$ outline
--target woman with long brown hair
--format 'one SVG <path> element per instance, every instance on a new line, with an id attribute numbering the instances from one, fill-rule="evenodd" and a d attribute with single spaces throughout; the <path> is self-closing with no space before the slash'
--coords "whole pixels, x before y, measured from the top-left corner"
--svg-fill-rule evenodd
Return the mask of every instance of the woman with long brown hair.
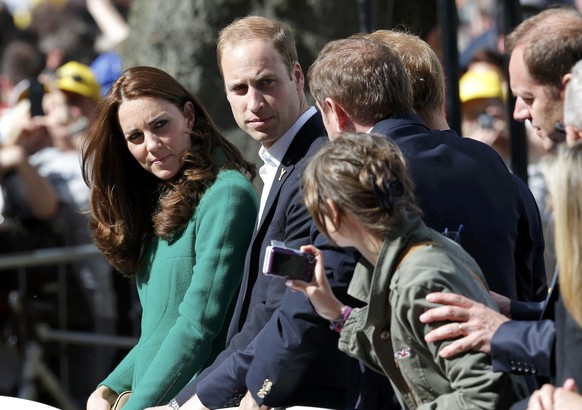
<path id="1" fill-rule="evenodd" d="M 252 234 L 258 207 L 255 191 L 246 175 L 252 179 L 255 173 L 254 166 L 243 159 L 239 151 L 221 135 L 204 108 L 191 93 L 164 71 L 149 67 L 133 67 L 123 73 L 99 106 L 83 152 L 83 173 L 91 191 L 90 225 L 96 245 L 120 273 L 135 278 L 143 310 L 140 339 L 137 344 L 91 395 L 87 404 L 87 409 L 110 409 L 120 392 L 132 390 L 124 409 L 140 409 L 168 402 L 222 350 L 234 296 L 240 283 L 246 250 Z"/>

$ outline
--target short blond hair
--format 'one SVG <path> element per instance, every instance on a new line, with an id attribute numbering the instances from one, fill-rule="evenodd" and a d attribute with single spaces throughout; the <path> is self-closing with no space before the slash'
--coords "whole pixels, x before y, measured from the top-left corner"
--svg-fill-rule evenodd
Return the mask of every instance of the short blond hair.
<path id="1" fill-rule="evenodd" d="M 271 41 L 274 47 L 279 54 L 291 77 L 294 65 L 298 60 L 296 46 L 294 38 L 290 28 L 283 23 L 260 16 L 246 16 L 248 17 L 238 18 L 219 32 L 217 43 L 217 62 L 221 75 L 223 74 L 221 62 L 224 49 L 228 46 L 232 47 L 245 42 L 253 40 L 264 40 Z"/>
<path id="2" fill-rule="evenodd" d="M 443 112 L 445 96 L 445 88 L 444 71 L 441 63 L 436 53 L 427 42 L 416 35 L 396 30 L 378 30 L 367 35 L 371 39 L 382 42 L 398 55 L 408 75 L 412 88 L 414 109 L 421 117 L 426 113 Z"/>

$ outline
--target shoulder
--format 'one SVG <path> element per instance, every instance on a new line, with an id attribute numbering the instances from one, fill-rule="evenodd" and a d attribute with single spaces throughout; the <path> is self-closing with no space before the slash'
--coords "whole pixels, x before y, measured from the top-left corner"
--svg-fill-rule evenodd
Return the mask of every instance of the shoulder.
<path id="1" fill-rule="evenodd" d="M 434 232 L 436 241 L 419 249 L 403 262 L 398 271 L 398 280 L 393 283 L 400 293 L 407 293 L 415 289 L 421 288 L 433 291 L 450 291 L 463 294 L 474 299 L 487 303 L 486 293 L 488 292 L 487 284 L 479 267 L 472 257 L 465 252 L 459 245 L 443 238 L 438 238 L 439 233 Z"/>
<path id="2" fill-rule="evenodd" d="M 257 195 L 254 187 L 251 183 L 241 172 L 234 170 L 221 170 L 215 181 L 206 190 L 202 196 L 196 210 L 196 215 L 203 211 L 206 212 L 210 209 L 223 209 L 241 205 L 247 205 L 253 210 L 257 207 Z"/>
<path id="3" fill-rule="evenodd" d="M 227 193 L 237 193 L 241 195 L 248 195 L 255 196 L 256 192 L 250 181 L 240 172 L 236 170 L 221 170 L 217 176 L 216 180 L 212 184 L 206 191 L 203 196 L 203 199 L 207 197 L 215 197 L 223 195 Z"/>
<path id="4" fill-rule="evenodd" d="M 287 166 L 292 164 L 305 162 L 319 150 L 328 140 L 327 136 L 320 113 L 317 112 L 302 126 L 295 136 L 282 162 L 283 165 Z"/>

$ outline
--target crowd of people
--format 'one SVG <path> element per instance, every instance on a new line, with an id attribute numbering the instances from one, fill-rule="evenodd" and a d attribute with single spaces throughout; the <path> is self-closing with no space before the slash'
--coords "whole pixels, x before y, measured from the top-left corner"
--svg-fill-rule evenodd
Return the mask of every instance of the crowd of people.
<path id="1" fill-rule="evenodd" d="M 141 65 L 122 70 L 117 46 L 128 33 L 119 9 L 109 0 L 87 0 L 87 7 L 110 48 L 91 55 L 66 45 L 81 46 L 85 29 L 71 43 L 56 27 L 52 33 L 17 35 L 1 45 L 6 108 L 0 119 L 0 234 L 5 252 L 94 242 L 103 256 L 71 267 L 96 332 L 115 334 L 116 315 L 113 276 L 120 273 L 134 282 L 142 309 L 139 341 L 119 362 L 108 354 L 97 359 L 111 361 L 110 372 L 89 383 L 80 376 L 74 396 L 90 410 L 130 409 L 263 409 L 307 406 L 328 409 L 576 409 L 582 405 L 579 350 L 582 339 L 582 200 L 582 121 L 582 16 L 576 8 L 565 6 L 536 10 L 503 39 L 504 50 L 482 49 L 468 57 L 459 84 L 463 113 L 462 136 L 449 128 L 444 110 L 445 86 L 442 63 L 431 45 L 416 35 L 399 30 L 378 30 L 328 42 L 305 72 L 299 63 L 292 29 L 283 22 L 260 16 L 239 17 L 218 32 L 216 55 L 224 90 L 237 126 L 261 145 L 259 155 L 264 164 L 257 170 L 221 132 L 199 100 L 166 71 Z M 314 279 L 309 282 L 262 274 L 267 247 L 276 244 L 299 250 L 315 259 Z M 508 103 L 515 96 L 513 120 L 527 123 L 530 143 L 530 186 L 511 172 Z M 78 370 L 92 368 L 91 349 L 78 350 Z M 258 196 L 252 183 L 258 172 L 263 187 Z M 107 17 L 118 25 L 107 35 Z M 509 57 L 507 76 L 502 53 Z"/>

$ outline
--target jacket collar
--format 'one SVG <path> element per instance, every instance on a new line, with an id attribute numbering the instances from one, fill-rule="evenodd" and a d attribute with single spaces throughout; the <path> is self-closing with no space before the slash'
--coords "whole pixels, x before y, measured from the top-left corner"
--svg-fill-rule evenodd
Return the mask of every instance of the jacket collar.
<path id="1" fill-rule="evenodd" d="M 430 130 L 415 113 L 409 113 L 383 119 L 377 122 L 371 130 L 372 133 L 378 133 L 394 139 L 415 134 L 428 133 Z"/>
<path id="2" fill-rule="evenodd" d="M 321 115 L 318 111 L 305 123 L 294 137 L 282 160 L 280 165 L 277 171 L 267 199 L 257 231 L 261 229 L 266 217 L 275 203 L 281 189 L 287 180 L 294 172 L 298 162 L 305 157 L 314 141 L 321 137 L 326 135 Z"/>
<path id="3" fill-rule="evenodd" d="M 393 274 L 405 253 L 413 244 L 427 240 L 430 236 L 428 229 L 424 224 L 419 215 L 407 212 L 401 227 L 391 237 L 387 237 L 384 241 L 375 267 L 368 261 L 361 257 L 355 269 L 354 274 L 349 286 L 348 293 L 355 298 L 368 304 L 376 300 L 384 302 L 387 298 L 375 298 L 380 294 L 385 294 L 389 292 L 390 284 Z M 383 273 L 388 272 L 388 275 Z"/>

